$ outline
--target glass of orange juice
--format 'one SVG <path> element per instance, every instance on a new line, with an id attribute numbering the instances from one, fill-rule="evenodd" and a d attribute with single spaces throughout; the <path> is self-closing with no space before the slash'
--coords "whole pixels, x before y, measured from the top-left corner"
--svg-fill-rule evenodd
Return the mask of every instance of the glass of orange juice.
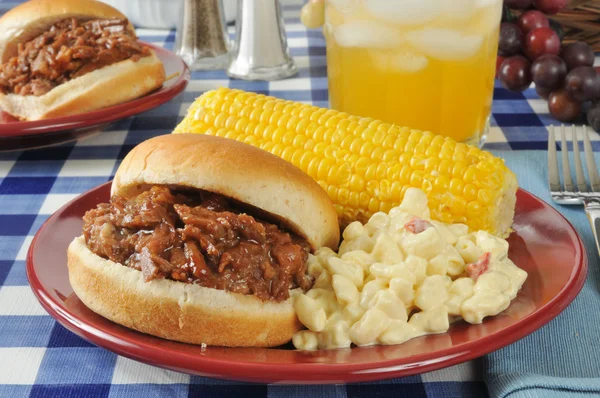
<path id="1" fill-rule="evenodd" d="M 489 127 L 500 22 L 502 10 L 502 0 L 326 0 L 324 33 L 326 38 L 330 107 L 352 114 L 379 119 L 387 122 L 444 135 L 461 142 L 481 145 Z"/>

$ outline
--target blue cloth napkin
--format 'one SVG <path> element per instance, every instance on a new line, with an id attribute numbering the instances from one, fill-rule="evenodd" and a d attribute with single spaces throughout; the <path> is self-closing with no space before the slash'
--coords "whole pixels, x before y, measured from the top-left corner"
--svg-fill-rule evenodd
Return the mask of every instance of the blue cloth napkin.
<path id="1" fill-rule="evenodd" d="M 485 357 L 483 361 L 485 373 L 484 378 L 491 396 L 516 398 L 523 397 L 583 397 L 600 396 L 600 265 L 599 258 L 589 222 L 582 207 L 560 206 L 552 203 L 547 184 L 547 153 L 543 151 L 525 151 L 511 152 L 497 151 L 496 154 L 506 160 L 506 164 L 517 174 L 520 186 L 552 205 L 572 223 L 582 238 L 587 252 L 589 263 L 589 272 L 586 283 L 581 292 L 571 305 L 546 326 L 517 342 Z M 600 165 L 600 154 L 596 153 L 596 163 Z"/>

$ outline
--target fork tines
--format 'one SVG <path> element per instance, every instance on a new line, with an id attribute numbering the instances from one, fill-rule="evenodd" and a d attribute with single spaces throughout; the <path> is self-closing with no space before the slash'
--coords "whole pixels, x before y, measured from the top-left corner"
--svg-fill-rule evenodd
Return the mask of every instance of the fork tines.
<path id="1" fill-rule="evenodd" d="M 589 192 L 582 165 L 576 128 L 573 124 L 572 129 L 572 138 L 575 170 L 576 182 L 576 188 L 573 184 L 565 134 L 565 125 L 560 125 L 561 143 L 561 153 L 563 173 L 563 186 L 561 186 L 557 155 L 555 131 L 555 126 L 550 126 L 548 145 L 548 175 L 550 190 L 554 192 Z M 590 188 L 592 192 L 600 192 L 600 178 L 596 164 L 588 132 L 586 126 L 583 126 L 583 143 Z"/>

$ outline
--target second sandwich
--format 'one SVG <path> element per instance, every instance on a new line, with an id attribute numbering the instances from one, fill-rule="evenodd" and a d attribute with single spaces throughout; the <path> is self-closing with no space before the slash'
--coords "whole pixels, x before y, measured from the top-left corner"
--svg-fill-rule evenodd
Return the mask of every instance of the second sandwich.
<path id="1" fill-rule="evenodd" d="M 91 0 L 32 0 L 12 9 L 0 18 L 0 107 L 6 112 L 21 120 L 37 120 L 65 116 L 94 110 L 135 99 L 161 86 L 165 79 L 164 67 L 152 49 L 138 42 L 134 29 L 123 14 L 105 3 Z"/>

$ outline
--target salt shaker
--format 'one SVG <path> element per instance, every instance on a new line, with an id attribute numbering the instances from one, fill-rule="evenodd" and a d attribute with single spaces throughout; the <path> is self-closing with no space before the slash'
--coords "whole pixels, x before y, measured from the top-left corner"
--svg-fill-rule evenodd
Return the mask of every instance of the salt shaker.
<path id="1" fill-rule="evenodd" d="M 175 51 L 186 63 L 191 70 L 204 70 L 225 69 L 229 62 L 229 43 L 223 9 L 222 0 L 184 0 L 183 12 L 180 25 L 178 26 L 175 47 Z"/>
<path id="2" fill-rule="evenodd" d="M 236 22 L 236 36 L 230 64 L 227 73 L 231 77 L 248 80 L 275 80 L 288 77 L 297 73 L 296 67 L 290 55 L 279 1 L 275 0 L 238 0 L 238 10 Z"/>

